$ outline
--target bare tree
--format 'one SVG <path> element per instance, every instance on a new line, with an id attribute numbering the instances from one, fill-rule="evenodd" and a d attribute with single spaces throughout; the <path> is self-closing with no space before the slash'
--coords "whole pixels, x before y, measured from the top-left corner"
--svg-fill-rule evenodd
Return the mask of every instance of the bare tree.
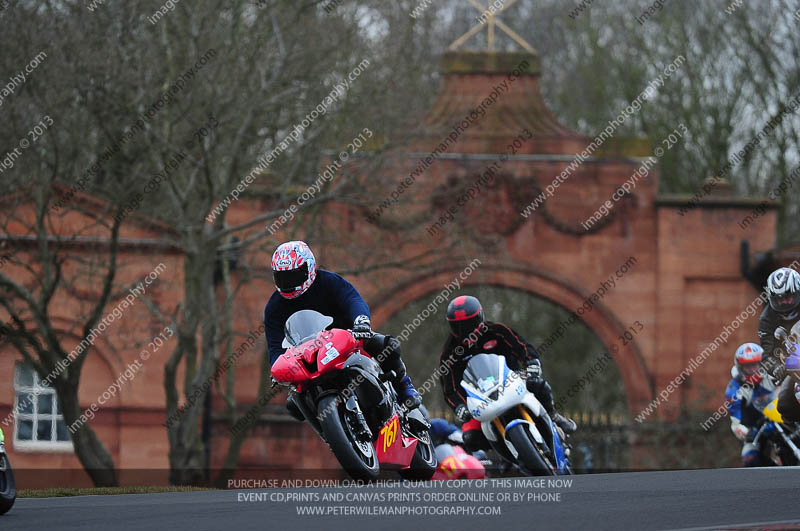
<path id="1" fill-rule="evenodd" d="M 0 14 L 4 43 L 0 69 L 16 73 L 38 57 L 39 64 L 0 106 L 6 126 L 0 132 L 0 143 L 9 152 L 42 120 L 54 122 L 0 174 L 9 201 L 23 198 L 35 205 L 35 220 L 20 215 L 19 205 L 3 214 L 6 230 L 38 242 L 13 258 L 17 267 L 43 272 L 37 278 L 0 276 L 4 307 L 13 321 L 8 338 L 43 376 L 65 355 L 47 314 L 54 293 L 76 282 L 65 282 L 65 264 L 79 260 L 102 288 L 88 296 L 80 321 L 84 334 L 120 286 L 115 277 L 118 233 L 132 215 L 162 221 L 168 228 L 162 237 L 183 254 L 183 300 L 175 309 L 149 304 L 153 316 L 176 331 L 177 343 L 164 372 L 168 432 L 173 483 L 204 482 L 205 450 L 201 428 L 206 392 L 220 363 L 230 359 L 238 329 L 232 312 L 238 293 L 254 279 L 266 277 L 266 258 L 281 238 L 313 238 L 346 272 L 414 275 L 434 269 L 441 257 L 468 256 L 476 247 L 427 245 L 420 211 L 428 205 L 424 185 L 378 223 L 368 223 L 365 213 L 389 193 L 399 174 L 393 157 L 412 137 L 438 90 L 437 59 L 448 44 L 475 22 L 476 11 L 465 2 L 449 0 L 433 4 L 418 18 L 409 15 L 420 2 L 327 2 L 282 0 L 182 3 L 153 23 L 152 4 L 108 1 L 91 11 L 81 4 L 47 0 L 38 4 L 18 3 Z M 786 21 L 793 3 L 776 2 L 727 15 L 721 4 L 674 1 L 642 25 L 636 19 L 637 3 L 595 4 L 576 20 L 561 1 L 541 5 L 519 2 L 510 8 L 504 20 L 537 47 L 544 61 L 543 90 L 551 106 L 567 125 L 594 135 L 679 53 L 687 56 L 687 63 L 618 134 L 648 135 L 655 143 L 683 122 L 691 134 L 662 159 L 662 191 L 693 192 L 707 175 L 719 172 L 734 151 L 754 135 L 798 89 L 798 38 Z M 731 176 L 742 191 L 764 193 L 789 174 L 797 159 L 797 118 L 789 115 L 774 131 L 769 142 L 735 168 Z M 365 127 L 375 133 L 370 143 L 273 235 L 265 229 L 311 184 L 334 155 Z M 90 260 L 61 246 L 61 223 L 74 210 L 91 221 L 92 230 L 104 232 Z M 95 482 L 113 484 L 113 462 L 88 427 L 74 443 L 86 468 L 103 469 Z M 217 385 L 231 427 L 242 419 L 232 369 Z M 232 435 L 221 480 L 235 467 L 246 430 Z M 79 370 L 53 384 L 67 399 L 78 394 Z M 107 200 L 106 215 L 84 208 L 76 198 L 83 192 Z M 264 208 L 258 215 L 247 215 L 231 194 L 235 193 Z M 267 395 L 268 361 L 260 365 L 259 405 Z M 788 201 L 783 212 L 784 234 L 793 228 L 795 207 Z M 797 186 L 783 194 L 787 199 L 800 197 Z M 402 251 L 412 252 L 412 260 L 396 261 Z M 230 271 L 229 256 L 243 266 Z M 500 38 L 499 49 L 514 47 Z M 707 28 L 721 28 L 727 39 Z"/>
<path id="2" fill-rule="evenodd" d="M 117 484 L 113 460 L 93 429 L 80 419 L 83 413 L 78 400 L 78 392 L 83 366 L 92 349 L 85 346 L 94 340 L 93 330 L 104 316 L 104 307 L 117 295 L 115 281 L 119 248 L 119 221 L 109 227 L 100 216 L 86 224 L 85 229 L 106 229 L 109 235 L 97 255 L 86 255 L 83 243 L 76 249 L 74 239 L 54 234 L 49 205 L 43 198 L 44 194 L 31 191 L 32 197 L 15 196 L 4 200 L 5 212 L 0 221 L 5 233 L 18 233 L 23 226 L 27 234 L 4 237 L 8 253 L 6 270 L 14 270 L 16 279 L 0 270 L 0 304 L 11 320 L 1 326 L 3 341 L 9 342 L 36 371 L 39 377 L 56 390 L 77 457 L 97 486 L 111 486 Z M 82 310 L 74 316 L 78 347 L 70 351 L 68 345 L 73 341 L 60 322 L 63 317 L 61 306 L 65 297 L 75 300 L 76 293 L 84 293 L 77 300 Z M 26 235 L 35 236 L 35 240 L 27 239 Z"/>

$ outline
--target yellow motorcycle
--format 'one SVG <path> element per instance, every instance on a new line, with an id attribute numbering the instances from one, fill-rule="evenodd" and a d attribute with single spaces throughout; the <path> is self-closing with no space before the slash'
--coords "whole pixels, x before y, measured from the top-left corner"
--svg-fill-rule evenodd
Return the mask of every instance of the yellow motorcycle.
<path id="1" fill-rule="evenodd" d="M 4 435 L 2 429 L 0 429 L 0 515 L 4 514 L 10 510 L 14 503 L 16 498 L 16 488 L 14 476 L 4 446 Z"/>
<path id="2" fill-rule="evenodd" d="M 795 466 L 800 464 L 800 423 L 785 421 L 777 408 L 778 397 L 768 402 L 762 410 L 765 420 L 758 432 L 753 442 L 757 445 L 762 441 L 767 443 L 762 449 L 762 453 L 770 463 L 779 466 Z M 776 387 L 780 388 L 780 381 L 785 374 L 794 382 L 800 381 L 797 359 L 800 355 L 800 321 L 792 327 L 791 331 L 787 333 L 783 327 L 779 327 L 774 331 L 774 336 L 780 343 L 776 351 L 778 358 L 783 365 L 783 370 L 776 383 Z"/>
<path id="3" fill-rule="evenodd" d="M 797 444 L 800 440 L 800 426 L 796 423 L 784 421 L 777 409 L 778 398 L 775 398 L 764 407 L 762 412 L 766 419 L 760 427 L 753 441 L 756 446 L 761 449 L 761 454 L 771 466 L 795 466 L 800 464 L 800 449 Z"/>

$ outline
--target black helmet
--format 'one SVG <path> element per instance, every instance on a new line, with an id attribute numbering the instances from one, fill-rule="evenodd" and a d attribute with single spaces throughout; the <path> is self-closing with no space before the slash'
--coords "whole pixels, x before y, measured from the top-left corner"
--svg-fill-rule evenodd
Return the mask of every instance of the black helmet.
<path id="1" fill-rule="evenodd" d="M 464 338 L 477 329 L 485 320 L 484 312 L 479 300 L 475 297 L 469 296 L 458 296 L 449 303 L 446 316 L 453 335 L 459 338 Z"/>
<path id="2" fill-rule="evenodd" d="M 786 267 L 782 267 L 773 272 L 769 277 L 767 283 L 767 292 L 771 308 L 782 315 L 785 319 L 790 319 L 796 317 L 796 310 L 800 304 L 800 275 L 792 269 Z"/>

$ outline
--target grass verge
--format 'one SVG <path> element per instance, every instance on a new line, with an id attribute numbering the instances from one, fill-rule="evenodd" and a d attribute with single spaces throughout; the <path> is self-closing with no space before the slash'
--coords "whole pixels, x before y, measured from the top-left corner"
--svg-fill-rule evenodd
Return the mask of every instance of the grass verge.
<path id="1" fill-rule="evenodd" d="M 196 487 L 180 487 L 133 486 L 129 487 L 86 488 L 59 488 L 37 489 L 27 489 L 19 490 L 17 494 L 17 498 L 35 498 L 58 497 L 100 495 L 148 494 L 153 493 L 184 492 L 211 490 L 215 489 Z"/>

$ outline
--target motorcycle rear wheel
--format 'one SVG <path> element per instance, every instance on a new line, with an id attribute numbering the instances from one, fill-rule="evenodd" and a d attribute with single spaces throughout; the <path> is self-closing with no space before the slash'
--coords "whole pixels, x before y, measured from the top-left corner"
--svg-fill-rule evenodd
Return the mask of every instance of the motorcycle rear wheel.
<path id="1" fill-rule="evenodd" d="M 517 459 L 522 466 L 529 472 L 534 475 L 543 475 L 550 476 L 555 475 L 554 470 L 540 454 L 525 425 L 523 424 L 517 424 L 509 429 L 505 434 L 506 439 L 510 441 L 518 453 Z"/>
<path id="2" fill-rule="evenodd" d="M 337 403 L 337 395 L 329 395 L 321 399 L 318 405 L 318 411 L 330 411 L 331 413 L 323 416 L 321 420 L 321 428 L 328 445 L 340 464 L 353 479 L 367 481 L 373 481 L 378 478 L 380 467 L 376 452 L 371 442 L 358 441 L 356 437 L 349 428 L 344 416 L 344 403 Z"/>
<path id="3" fill-rule="evenodd" d="M 14 476 L 8 458 L 6 454 L 0 454 L 0 515 L 7 513 L 11 509 L 15 502 L 16 496 L 16 488 Z"/>

